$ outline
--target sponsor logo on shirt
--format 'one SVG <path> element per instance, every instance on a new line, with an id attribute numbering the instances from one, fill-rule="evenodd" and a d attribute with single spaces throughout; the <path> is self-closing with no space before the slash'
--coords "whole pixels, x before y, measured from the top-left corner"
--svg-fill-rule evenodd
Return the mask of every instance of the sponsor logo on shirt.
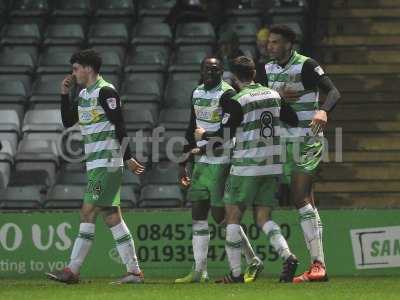
<path id="1" fill-rule="evenodd" d="M 314 70 L 318 75 L 322 76 L 324 73 L 323 68 L 322 70 L 321 66 L 317 66 Z"/>

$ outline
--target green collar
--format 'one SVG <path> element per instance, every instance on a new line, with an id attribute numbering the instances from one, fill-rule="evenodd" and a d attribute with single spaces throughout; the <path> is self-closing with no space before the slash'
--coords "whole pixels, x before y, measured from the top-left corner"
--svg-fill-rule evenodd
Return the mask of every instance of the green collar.
<path id="1" fill-rule="evenodd" d="M 102 81 L 102 77 L 100 75 L 98 79 L 98 80 L 90 86 L 86 88 L 86 91 L 89 93 L 91 93 L 94 89 L 98 87 L 99 83 Z"/>
<path id="2" fill-rule="evenodd" d="M 293 50 L 292 54 L 289 59 L 285 66 L 283 66 L 283 69 L 285 69 L 291 65 L 292 65 L 295 60 L 297 56 L 297 51 Z M 278 62 L 279 61 L 274 61 L 274 63 L 280 66 Z"/>
<path id="3" fill-rule="evenodd" d="M 245 89 L 255 89 L 260 87 L 263 86 L 259 83 L 251 82 L 253 83 L 251 83 L 247 85 L 243 86 L 242 90 Z"/>
<path id="4" fill-rule="evenodd" d="M 219 82 L 221 83 L 219 83 L 215 86 L 209 89 L 206 88 L 205 84 L 203 84 L 204 90 L 208 92 L 216 90 L 222 86 L 222 81 Z"/>

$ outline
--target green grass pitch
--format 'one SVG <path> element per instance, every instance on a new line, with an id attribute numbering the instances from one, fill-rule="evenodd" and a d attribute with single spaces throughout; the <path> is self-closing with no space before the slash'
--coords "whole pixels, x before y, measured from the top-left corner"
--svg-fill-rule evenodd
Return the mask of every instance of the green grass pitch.
<path id="1" fill-rule="evenodd" d="M 328 283 L 311 283 L 299 285 L 277 283 L 275 278 L 260 278 L 255 283 L 247 284 L 218 285 L 213 283 L 180 285 L 174 284 L 167 280 L 160 280 L 148 279 L 145 284 L 137 285 L 111 285 L 109 279 L 102 279 L 84 280 L 78 285 L 66 285 L 45 280 L 33 280 L 0 279 L 0 299 L 4 300 L 25 299 L 33 300 L 37 299 L 72 300 L 78 299 L 83 300 L 102 300 L 165 299 L 178 300 L 211 299 L 215 300 L 234 299 L 245 299 L 249 300 L 260 299 L 271 299 L 275 300 L 292 299 L 305 299 L 309 300 L 316 299 L 326 300 L 333 299 L 366 299 L 381 300 L 400 299 L 400 288 L 399 279 L 395 277 L 381 277 L 347 278 L 332 278 Z"/>

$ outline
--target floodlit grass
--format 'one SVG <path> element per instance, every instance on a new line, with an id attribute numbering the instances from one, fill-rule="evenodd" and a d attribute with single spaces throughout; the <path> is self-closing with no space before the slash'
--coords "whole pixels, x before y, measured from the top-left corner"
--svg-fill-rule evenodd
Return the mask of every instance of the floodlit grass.
<path id="1" fill-rule="evenodd" d="M 370 299 L 379 300 L 400 299 L 400 288 L 399 279 L 395 277 L 379 277 L 349 278 L 339 277 L 341 278 L 332 278 L 328 283 L 311 283 L 299 285 L 277 283 L 275 278 L 261 278 L 251 284 L 240 284 L 220 285 L 212 283 L 204 284 L 193 284 L 183 285 L 171 284 L 172 280 L 157 280 L 149 278 L 144 285 L 111 285 L 109 279 L 84 279 L 79 285 L 66 285 L 46 280 L 36 280 L 0 279 L 0 300 L 27 299 L 83 300 L 90 299 L 96 300 L 137 299 L 171 299 L 176 300 L 191 299 L 214 299 L 218 300 L 231 299 L 271 299 L 275 300 L 286 299 L 319 299 L 323 300 L 334 299 Z"/>

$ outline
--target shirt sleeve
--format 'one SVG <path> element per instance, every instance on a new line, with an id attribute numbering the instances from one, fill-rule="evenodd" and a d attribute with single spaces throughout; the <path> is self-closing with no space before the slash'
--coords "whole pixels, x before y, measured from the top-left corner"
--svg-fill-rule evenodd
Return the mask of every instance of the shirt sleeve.
<path id="1" fill-rule="evenodd" d="M 78 109 L 77 104 L 78 103 L 74 102 L 71 103 L 70 98 L 68 94 L 62 95 L 61 96 L 61 114 L 63 125 L 64 127 L 68 128 L 74 126 L 78 121 L 79 120 L 78 115 Z"/>
<path id="2" fill-rule="evenodd" d="M 190 120 L 188 126 L 186 130 L 185 137 L 188 143 L 185 145 L 183 150 L 185 154 L 186 153 L 190 151 L 190 150 L 196 147 L 196 143 L 195 139 L 194 134 L 196 127 L 196 117 L 194 108 L 193 104 L 191 105 Z M 193 103 L 193 90 L 190 103 Z"/>
<path id="3" fill-rule="evenodd" d="M 220 101 L 220 105 L 222 109 L 222 118 L 221 125 L 219 130 L 215 132 L 205 132 L 203 135 L 203 139 L 207 140 L 213 137 L 217 137 L 222 138 L 224 137 L 224 131 L 229 128 L 229 139 L 234 137 L 237 129 L 240 125 L 243 119 L 243 112 L 240 103 L 231 98 L 237 93 L 232 90 L 228 90 L 221 96 Z"/>
<path id="4" fill-rule="evenodd" d="M 120 98 L 118 94 L 113 88 L 109 87 L 104 87 L 100 89 L 98 101 L 104 110 L 107 118 L 115 127 L 116 135 L 119 141 L 120 145 L 122 145 L 124 140 L 127 136 L 127 134 L 124 120 L 123 119 L 121 104 Z M 130 147 L 128 143 L 123 156 L 124 162 L 132 158 Z"/>
<path id="5" fill-rule="evenodd" d="M 302 81 L 305 88 L 310 90 L 319 89 L 328 95 L 327 99 L 320 109 L 322 109 L 328 112 L 332 111 L 336 105 L 340 98 L 340 93 L 331 80 L 326 74 L 322 68 L 316 61 L 312 59 L 308 59 L 304 64 L 302 71 Z"/>
<path id="6" fill-rule="evenodd" d="M 310 58 L 305 61 L 301 72 L 301 76 L 302 82 L 306 90 L 312 90 L 316 89 L 319 85 L 320 80 L 326 76 L 327 76 L 321 66 L 313 59 Z"/>

